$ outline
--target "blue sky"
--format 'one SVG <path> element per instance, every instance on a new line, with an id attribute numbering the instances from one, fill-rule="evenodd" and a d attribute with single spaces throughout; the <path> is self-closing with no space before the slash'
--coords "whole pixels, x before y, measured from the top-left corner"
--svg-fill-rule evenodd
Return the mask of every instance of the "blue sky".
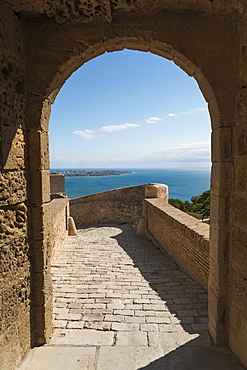
<path id="1" fill-rule="evenodd" d="M 195 80 L 184 72 L 172 62 L 150 53 L 125 50 L 119 52 L 107 53 L 88 62 L 73 74 L 66 82 L 60 91 L 52 108 L 52 113 L 50 121 L 50 144 L 51 168 L 182 168 L 203 167 L 210 168 L 210 120 L 206 102 Z"/>

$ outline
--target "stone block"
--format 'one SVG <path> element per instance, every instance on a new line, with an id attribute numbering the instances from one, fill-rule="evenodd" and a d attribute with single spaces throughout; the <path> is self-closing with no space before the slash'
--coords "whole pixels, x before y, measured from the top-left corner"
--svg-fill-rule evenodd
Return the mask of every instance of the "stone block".
<path id="1" fill-rule="evenodd" d="M 172 46 L 155 40 L 152 40 L 152 42 L 150 48 L 150 52 L 151 52 L 156 55 L 160 56 L 169 60 L 173 60 L 174 55 L 178 56 L 177 55 L 177 52 L 175 52 Z"/>
<path id="2" fill-rule="evenodd" d="M 240 193 L 240 194 L 245 196 L 245 195 L 247 191 L 247 156 L 239 156 L 234 158 L 234 168 L 235 172 L 234 183 L 236 192 Z"/>
<path id="3" fill-rule="evenodd" d="M 209 300 L 208 304 L 209 326 L 209 330 L 212 337 L 215 343 L 219 345 L 227 344 L 227 337 L 226 333 L 227 329 L 226 315 L 227 305 L 225 296 L 220 296 L 214 293 L 209 286 L 208 295 Z"/>
<path id="4" fill-rule="evenodd" d="M 169 11 L 163 11 L 156 17 L 156 21 L 153 28 L 153 40 L 152 45 L 153 47 L 153 42 L 157 42 L 168 45 L 172 46 L 173 50 L 178 50 L 178 46 L 180 45 L 182 40 L 187 32 L 189 27 L 194 20 L 195 16 L 187 13 L 181 18 L 178 13 L 173 12 Z M 171 59 L 172 59 L 174 52 L 171 55 Z"/>
<path id="5" fill-rule="evenodd" d="M 25 58 L 25 41 L 24 37 L 25 37 L 24 23 L 20 20 L 18 16 L 12 13 L 10 19 L 10 48 L 12 55 L 13 55 L 20 60 L 24 60 Z"/>
<path id="6" fill-rule="evenodd" d="M 217 196 L 213 194 L 212 195 L 210 201 L 210 220 L 211 226 L 217 229 L 227 230 L 229 221 L 230 217 L 230 200 L 228 197 L 224 196 Z"/>
<path id="7" fill-rule="evenodd" d="M 25 96 L 26 89 L 25 70 L 25 63 L 19 59 L 13 56 L 11 52 L 0 52 L 0 64 L 2 69 L 2 73 L 0 75 L 0 87 L 1 85 L 0 91 L 10 94 L 11 93 L 16 95 L 17 100 L 19 95 L 23 97 Z M 16 104 L 12 100 L 12 105 Z M 13 111 L 11 115 L 13 115 Z"/>
<path id="8" fill-rule="evenodd" d="M 21 268 L 16 274 L 15 279 L 11 279 L 11 275 L 5 283 L 5 287 L 2 290 L 2 295 L 3 299 L 2 306 L 2 317 L 4 317 L 2 324 L 2 329 L 3 331 L 9 328 L 13 325 L 17 325 L 17 327 L 21 320 L 19 319 L 28 314 L 30 301 L 29 302 L 30 295 L 29 276 L 28 272 Z"/>
<path id="9" fill-rule="evenodd" d="M 244 272 L 246 270 L 247 252 L 247 247 L 246 249 L 247 243 L 247 234 L 246 230 L 242 230 L 237 227 L 234 227 L 232 231 L 231 243 L 231 247 L 229 253 L 229 259 L 231 263 L 237 266 L 239 266 L 239 269 Z"/>
<path id="10" fill-rule="evenodd" d="M 51 112 L 51 103 L 49 99 L 45 99 L 43 102 L 42 111 L 41 113 L 40 124 L 41 127 L 44 132 L 48 132 L 49 130 L 49 123 Z"/>
<path id="11" fill-rule="evenodd" d="M 168 202 L 168 186 L 163 184 L 149 184 L 145 186 L 145 197 L 148 198 L 158 198 L 164 200 L 167 204 Z"/>
<path id="12" fill-rule="evenodd" d="M 0 52 L 6 51 L 10 51 L 11 47 L 11 32 L 10 27 L 11 11 L 4 2 L 2 5 L 1 3 L 0 23 L 0 27 L 1 31 L 0 36 Z"/>
<path id="13" fill-rule="evenodd" d="M 226 162 L 216 162 L 212 164 L 211 177 L 211 194 L 213 194 L 217 196 L 229 196 L 232 192 L 233 188 L 234 174 L 234 168 L 232 163 Z"/>
<path id="14" fill-rule="evenodd" d="M 167 352 L 168 348 L 171 351 L 189 342 L 198 337 L 198 334 L 190 334 L 182 330 L 181 326 L 178 331 L 175 331 L 175 330 L 171 333 L 160 332 L 154 333 L 156 332 L 151 332 L 147 335 L 149 335 L 149 345 L 152 347 L 156 347 L 160 346 Z"/>
<path id="15" fill-rule="evenodd" d="M 50 208 L 50 204 L 48 203 L 46 204 L 41 205 L 43 206 L 35 206 L 31 207 L 30 211 L 31 211 L 32 234 L 33 241 L 38 240 L 43 240 L 47 238 L 50 234 L 51 219 Z"/>
<path id="16" fill-rule="evenodd" d="M 128 332 L 118 332 L 117 334 L 116 341 L 116 345 L 119 346 L 146 346 L 148 345 L 147 338 L 147 334 L 146 332 L 136 331 L 130 332 L 132 331 Z"/>
<path id="17" fill-rule="evenodd" d="M 189 14 L 187 19 L 186 26 L 183 32 L 179 38 L 181 43 L 177 47 L 181 54 L 182 54 L 186 57 L 197 66 L 202 66 L 202 71 L 204 66 L 208 62 L 209 56 L 212 58 L 217 55 L 219 50 L 219 46 L 222 46 L 222 42 L 226 43 L 228 35 L 228 29 L 224 22 L 220 22 L 215 20 L 209 19 L 205 17 Z M 175 35 L 173 37 L 179 32 L 174 30 Z"/>
<path id="18" fill-rule="evenodd" d="M 52 283 L 51 278 L 47 271 L 41 273 L 39 272 L 35 272 L 32 274 L 31 281 L 33 289 L 32 294 L 32 303 L 38 310 L 39 308 L 40 307 L 44 307 L 44 306 L 52 293 Z"/>
<path id="19" fill-rule="evenodd" d="M 0 206 L 7 205 L 13 205 L 17 203 L 21 203 L 25 202 L 27 195 L 27 188 L 26 175 L 25 171 L 18 170 L 20 171 L 12 171 L 2 172 L 0 175 Z"/>
<path id="20" fill-rule="evenodd" d="M 39 300 L 42 301 L 43 299 L 43 304 L 39 305 L 39 301 L 34 302 L 33 300 L 33 304 L 38 304 L 38 305 L 31 307 L 31 311 L 32 333 L 32 346 L 38 346 L 46 343 L 51 335 L 53 327 L 52 318 L 52 313 L 53 307 L 52 302 L 53 298 L 51 294 L 50 296 L 44 297 Z M 44 304 L 44 298 L 47 301 Z"/>
<path id="21" fill-rule="evenodd" d="M 136 323 L 123 323 L 113 322 L 112 325 L 111 330 L 116 331 L 125 331 L 123 332 L 130 331 L 138 331 L 139 329 L 140 324 Z"/>
<path id="22" fill-rule="evenodd" d="M 240 266 L 232 261 L 230 266 L 229 273 L 229 295 L 231 304 L 239 309 L 244 317 L 247 318 L 247 286 L 246 269 L 246 265 L 244 269 L 241 269 Z"/>
<path id="23" fill-rule="evenodd" d="M 20 345 L 22 349 L 23 354 L 27 353 L 29 351 L 30 347 L 31 338 L 30 317 L 30 313 L 28 309 L 27 312 L 25 314 L 23 313 L 21 318 L 21 322 L 18 323 L 18 334 L 20 342 Z"/>
<path id="24" fill-rule="evenodd" d="M 219 112 L 219 121 L 218 128 L 221 127 L 231 127 L 234 125 L 234 121 L 235 107 L 234 103 L 236 96 L 238 87 L 236 86 L 231 89 L 215 94 L 215 99 L 216 99 Z M 214 124 L 212 128 L 217 128 Z M 206 70 L 205 73 L 207 74 Z"/>
<path id="25" fill-rule="evenodd" d="M 232 152 L 231 148 L 232 142 L 232 133 L 231 128 L 227 127 L 220 127 L 218 128 L 213 130 L 212 135 L 212 162 L 221 162 L 230 161 L 232 158 Z"/>
<path id="26" fill-rule="evenodd" d="M 25 168 L 25 142 L 24 135 L 23 131 L 21 127 L 11 126 L 2 125 L 2 166 L 4 170 L 23 169 Z"/>
<path id="27" fill-rule="evenodd" d="M 101 25 L 97 24 L 84 24 L 77 22 L 71 22 L 64 25 L 64 30 L 65 28 L 66 32 L 74 42 L 76 42 L 77 47 L 79 47 L 80 51 L 83 52 L 89 47 L 103 43 L 102 36 L 102 30 Z M 83 39 L 82 37 L 83 34 Z M 62 39 L 61 42 L 62 44 Z"/>
<path id="28" fill-rule="evenodd" d="M 228 286 L 228 262 L 223 263 L 219 264 L 212 260 L 210 260 L 210 267 L 209 280 L 208 285 L 209 283 L 209 288 L 213 291 L 215 295 L 219 296 L 226 295 Z"/>
<path id="29" fill-rule="evenodd" d="M 247 91 L 246 86 L 243 86 L 238 92 L 235 102 L 235 117 L 234 121 L 236 125 L 244 125 L 246 124 L 247 108 Z"/>
<path id="30" fill-rule="evenodd" d="M 82 58 L 84 63 L 85 63 L 105 53 L 105 46 L 103 42 L 99 42 L 101 43 L 95 45 L 92 47 L 88 47 L 81 55 Z"/>
<path id="31" fill-rule="evenodd" d="M 111 52 L 124 49 L 124 21 L 123 17 L 118 17 L 113 19 L 111 25 L 107 22 L 102 23 L 101 28 L 102 26 L 102 30 L 101 30 L 104 43 L 105 52 L 106 51 Z"/>
<path id="32" fill-rule="evenodd" d="M 34 272 L 40 272 L 40 273 L 49 266 L 52 252 L 51 248 L 50 239 L 50 235 L 47 235 L 47 237 L 41 240 L 37 240 L 33 241 L 32 246 L 33 246 L 31 252 L 30 250 L 32 261 L 32 268 Z"/>
<path id="33" fill-rule="evenodd" d="M 181 53 L 175 52 L 173 58 L 173 62 L 189 75 L 195 77 L 200 87 L 202 87 L 197 79 L 197 77 L 200 72 L 196 66 L 192 63 L 183 55 Z M 210 90 L 210 95 L 208 92 L 205 85 L 204 87 L 203 92 L 205 98 L 207 102 L 212 96 L 211 90 L 211 86 L 209 90 Z M 202 80 L 206 80 L 204 76 Z M 197 76 L 196 77 L 195 75 L 197 72 Z"/>
<path id="34" fill-rule="evenodd" d="M 0 361 L 2 369 L 5 369 L 18 368 L 22 359 L 22 358 L 25 354 L 26 353 L 22 353 L 22 349 L 20 343 L 17 329 L 15 325 L 13 325 L 6 331 L 0 337 L 1 346 L 0 357 Z"/>
<path id="35" fill-rule="evenodd" d="M 48 133 L 40 130 L 41 131 L 30 131 L 28 136 L 29 144 L 30 169 L 32 172 L 34 171 L 49 170 L 50 166 L 49 161 L 49 142 Z M 39 119 L 40 121 L 40 117 L 39 115 Z"/>
<path id="36" fill-rule="evenodd" d="M 99 352 L 98 363 L 97 370 L 106 370 L 104 369 L 112 370 L 116 369 L 120 370 L 133 369 L 139 369 L 151 366 L 158 369 L 165 369 L 166 367 L 165 360 L 163 356 L 163 350 L 159 347 L 149 347 L 117 346 L 111 347 L 101 346 Z M 155 361 L 158 360 L 158 365 L 156 368 Z"/>
<path id="37" fill-rule="evenodd" d="M 134 17 L 136 18 L 128 17 L 124 18 L 123 30 L 124 30 L 124 48 L 136 49 L 138 44 L 138 50 L 149 51 L 150 49 L 151 42 L 153 35 L 152 33 L 155 26 L 155 21 L 156 21 L 155 17 L 145 16 L 140 17 Z"/>
<path id="38" fill-rule="evenodd" d="M 110 348 L 112 348 L 114 333 L 109 331 L 107 332 L 94 330 L 82 329 L 55 329 L 52 337 L 49 344 L 54 345 L 73 345 L 76 343 L 80 343 L 81 346 L 107 346 Z"/>
<path id="39" fill-rule="evenodd" d="M 232 202 L 232 224 L 238 226 L 240 229 L 245 230 L 246 230 L 247 220 L 247 215 L 246 211 L 247 207 L 247 201 L 245 195 L 241 197 L 242 196 L 235 196 L 233 197 Z"/>
<path id="40" fill-rule="evenodd" d="M 226 264 L 228 263 L 229 255 L 229 228 L 221 229 L 220 230 L 216 228 L 212 227 L 210 229 L 210 239 L 209 244 L 210 242 L 209 255 L 210 259 L 211 259 L 217 264 L 221 265 Z"/>
<path id="41" fill-rule="evenodd" d="M 31 171 L 30 174 L 30 182 L 31 184 L 29 192 L 30 194 L 30 198 L 32 206 L 42 206 L 42 204 L 50 202 L 50 172 L 47 170 L 43 170 L 39 171 Z"/>
<path id="42" fill-rule="evenodd" d="M 207 78 L 202 77 L 196 73 L 195 77 L 199 84 L 206 100 L 207 102 L 208 100 L 208 108 L 211 120 L 211 129 L 215 129 L 221 126 L 222 124 L 221 114 L 220 114 L 218 102 L 213 92 L 213 88 L 206 79 Z M 210 97 L 213 95 L 212 99 Z"/>
<path id="43" fill-rule="evenodd" d="M 232 93 L 235 97 L 238 90 L 238 76 L 237 72 L 239 63 L 239 34 L 230 23 L 216 21 L 212 23 L 210 19 L 210 29 L 207 34 L 207 42 L 211 43 L 211 45 L 207 45 L 208 58 L 201 68 L 202 71 L 212 84 L 214 88 L 214 91 L 217 96 L 224 94 L 226 100 L 224 105 L 227 109 L 227 103 L 231 105 L 232 115 L 227 118 L 223 109 L 222 111 L 223 122 L 232 123 L 234 119 L 234 109 L 235 101 L 231 99 L 227 100 L 227 95 Z M 227 57 L 228 63 L 224 63 L 224 68 L 217 70 L 213 67 L 216 65 L 220 65 Z M 206 24 L 209 20 L 205 21 L 205 25 L 207 28 Z M 205 34 L 208 32 L 204 29 Z M 203 43 L 203 47 L 205 47 L 205 43 Z M 198 17 L 196 21 L 199 21 Z"/>
<path id="44" fill-rule="evenodd" d="M 48 342 L 52 334 L 53 330 L 53 294 L 51 293 L 48 294 L 46 287 L 45 290 L 45 302 L 46 300 L 45 307 L 45 319 L 44 317 L 45 323 L 45 337 L 46 343 Z"/>
<path id="45" fill-rule="evenodd" d="M 27 229 L 27 208 L 24 202 L 16 205 L 10 206 L 6 209 L 0 209 L 0 218 L 1 222 L 0 226 L 0 230 L 2 237 L 6 243 L 18 239 L 22 239 L 26 237 Z"/>
<path id="46" fill-rule="evenodd" d="M 29 260 L 29 244 L 28 246 L 26 235 L 21 236 L 16 236 L 12 238 L 2 237 L 1 243 L 3 243 L 1 253 L 1 259 L 0 272 L 2 275 L 2 279 L 3 279 L 0 283 L 0 287 L 7 283 L 6 282 L 12 280 L 12 277 L 17 275 L 16 274 L 20 271 L 28 276 L 29 276 L 29 271 L 30 267 Z M 4 282 L 5 278 L 6 279 L 5 283 Z"/>
<path id="47" fill-rule="evenodd" d="M 27 97 L 27 101 L 26 103 L 28 107 L 26 114 L 26 124 L 28 129 L 30 130 L 34 130 L 34 132 L 39 130 L 42 132 L 48 132 L 48 123 L 50 123 L 43 119 L 41 119 L 45 98 L 41 96 L 33 94 L 30 92 L 28 92 Z M 35 143 L 33 143 L 39 147 L 39 140 L 37 143 L 37 139 L 34 138 Z M 34 167 L 35 169 L 39 168 L 39 165 L 38 167 Z M 32 165 L 34 166 L 33 162 Z"/>
<path id="48" fill-rule="evenodd" d="M 94 367 L 96 354 L 96 347 L 67 347 L 61 346 L 55 347 L 51 346 L 51 347 L 45 346 L 47 347 L 40 347 L 33 350 L 30 354 L 25 360 L 21 366 L 19 370 L 41 370 L 45 368 L 49 369 L 53 369 L 58 368 L 61 370 L 74 369 L 72 370 L 91 369 Z"/>
<path id="49" fill-rule="evenodd" d="M 229 316 L 229 346 L 232 351 L 240 358 L 242 363 L 246 366 L 247 366 L 247 353 L 246 349 L 247 335 L 247 318 L 245 314 L 237 307 L 233 304 L 230 305 Z"/>
<path id="50" fill-rule="evenodd" d="M 51 172 L 50 175 L 50 183 L 51 193 L 64 193 L 65 191 L 65 178 L 64 176 L 60 174 L 55 172 Z"/>
<path id="51" fill-rule="evenodd" d="M 242 156 L 247 155 L 247 124 L 245 123 L 246 124 L 235 126 L 233 128 L 233 152 L 234 156 Z"/>

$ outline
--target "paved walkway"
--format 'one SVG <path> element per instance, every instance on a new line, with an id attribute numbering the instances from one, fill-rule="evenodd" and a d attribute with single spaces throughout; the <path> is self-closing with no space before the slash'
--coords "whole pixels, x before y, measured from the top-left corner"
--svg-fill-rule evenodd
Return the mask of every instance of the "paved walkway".
<path id="1" fill-rule="evenodd" d="M 77 237 L 69 237 L 65 246 L 58 250 L 53 258 L 52 273 L 54 285 L 54 332 L 48 345 L 35 349 L 22 366 L 22 370 L 64 369 L 131 370 L 141 369 L 230 370 L 242 369 L 230 354 L 217 349 L 212 345 L 207 329 L 207 293 L 187 275 L 179 269 L 175 263 L 157 249 L 145 238 L 136 237 L 130 224 L 86 227 L 79 230 Z"/>

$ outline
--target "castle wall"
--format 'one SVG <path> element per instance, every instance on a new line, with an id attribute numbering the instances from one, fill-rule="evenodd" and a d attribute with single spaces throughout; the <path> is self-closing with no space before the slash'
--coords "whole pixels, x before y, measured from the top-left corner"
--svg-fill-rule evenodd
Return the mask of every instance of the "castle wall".
<path id="1" fill-rule="evenodd" d="M 1 168 L 0 181 L 0 292 L 0 341 L 1 345 L 0 354 L 0 368 L 6 370 L 15 368 L 30 347 L 30 337 L 31 333 L 30 322 L 30 263 L 29 252 L 30 248 L 28 234 L 28 181 L 29 177 L 26 150 L 26 118 L 25 114 L 26 94 L 25 38 L 23 24 L 8 7 L 1 3 L 0 18 L 0 135 L 0 164 Z"/>

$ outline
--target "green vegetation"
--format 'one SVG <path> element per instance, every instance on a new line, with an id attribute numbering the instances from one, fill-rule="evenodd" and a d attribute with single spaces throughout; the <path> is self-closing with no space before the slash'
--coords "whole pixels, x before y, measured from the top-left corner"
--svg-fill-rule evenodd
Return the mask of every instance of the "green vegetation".
<path id="1" fill-rule="evenodd" d="M 208 218 L 210 214 L 210 190 L 207 190 L 200 195 L 198 196 L 194 196 L 191 198 L 191 202 L 187 201 L 184 202 L 178 199 L 169 199 L 169 204 L 185 212 L 200 214 L 202 215 L 202 219 Z"/>

